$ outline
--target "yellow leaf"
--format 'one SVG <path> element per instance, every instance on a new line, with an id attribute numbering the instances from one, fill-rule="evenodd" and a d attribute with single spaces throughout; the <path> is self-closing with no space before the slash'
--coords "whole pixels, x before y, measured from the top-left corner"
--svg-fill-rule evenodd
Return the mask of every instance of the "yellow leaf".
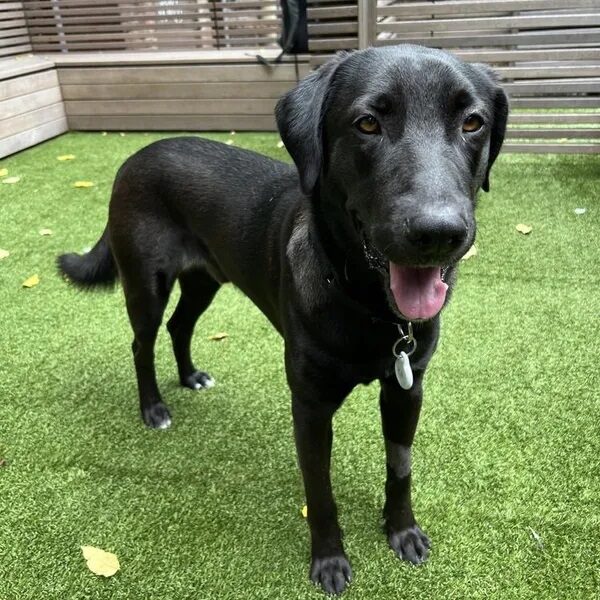
<path id="1" fill-rule="evenodd" d="M 476 256 L 478 253 L 476 246 L 473 244 L 471 247 L 465 254 L 462 258 L 462 260 L 467 260 L 474 256 Z"/>
<path id="2" fill-rule="evenodd" d="M 31 288 L 38 285 L 40 282 L 39 276 L 36 274 L 34 274 L 23 282 L 22 286 L 26 288 Z"/>
<path id="3" fill-rule="evenodd" d="M 101 135 L 103 136 L 107 136 L 108 135 L 106 131 L 103 131 Z"/>
<path id="4" fill-rule="evenodd" d="M 516 225 L 516 230 L 525 235 L 526 235 L 532 232 L 532 227 L 521 223 L 521 224 Z"/>
<path id="5" fill-rule="evenodd" d="M 301 515 L 305 518 L 307 518 L 308 512 L 307 504 L 306 506 L 305 504 L 301 510 Z"/>
<path id="6" fill-rule="evenodd" d="M 87 188 L 92 187 L 96 184 L 90 181 L 77 181 L 75 182 L 74 182 L 73 186 L 77 188 Z"/>
<path id="7" fill-rule="evenodd" d="M 17 176 L 12 176 L 14 177 L 9 177 L 2 180 L 2 183 L 9 184 L 14 184 L 20 181 L 21 177 Z"/>
<path id="8" fill-rule="evenodd" d="M 57 157 L 57 160 L 62 161 L 67 161 L 75 159 L 75 155 L 69 154 L 65 154 L 67 155 L 61 155 Z"/>
<path id="9" fill-rule="evenodd" d="M 124 132 L 120 132 L 120 134 L 119 134 L 121 137 L 125 137 L 126 134 Z"/>
<path id="10" fill-rule="evenodd" d="M 281 148 L 280 149 L 284 147 L 284 142 L 280 140 L 277 144 L 277 148 Z"/>
<path id="11" fill-rule="evenodd" d="M 53 230 L 47 228 L 43 228 L 39 230 L 39 234 L 42 236 L 49 236 L 53 234 Z"/>
<path id="12" fill-rule="evenodd" d="M 88 568 L 97 575 L 101 575 L 107 577 L 113 576 L 120 568 L 120 564 L 117 556 L 114 554 L 92 546 L 81 546 L 82 553 L 87 563 Z"/>
<path id="13" fill-rule="evenodd" d="M 208 340 L 215 341 L 220 341 L 228 337 L 228 334 L 224 332 L 220 332 L 213 335 L 209 336 Z"/>
<path id="14" fill-rule="evenodd" d="M 236 132 L 237 131 L 234 130 L 230 131 L 230 135 L 232 135 L 232 136 L 236 134 Z"/>
<path id="15" fill-rule="evenodd" d="M 0 249 L 0 260 L 3 259 L 4 259 L 11 255 L 9 254 L 11 253 L 6 250 L 2 249 Z"/>
<path id="16" fill-rule="evenodd" d="M 8 175 L 8 169 L 4 168 L 3 168 L 1 169 L 0 170 L 0 177 L 4 177 Z"/>
<path id="17" fill-rule="evenodd" d="M 234 144 L 234 140 L 233 139 L 230 139 L 226 140 L 225 144 L 229 145 L 233 145 Z"/>

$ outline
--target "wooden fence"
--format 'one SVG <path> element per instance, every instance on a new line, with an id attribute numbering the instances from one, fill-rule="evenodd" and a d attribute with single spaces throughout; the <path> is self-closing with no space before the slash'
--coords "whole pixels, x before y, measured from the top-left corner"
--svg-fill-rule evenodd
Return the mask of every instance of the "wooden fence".
<path id="1" fill-rule="evenodd" d="M 500 73 L 511 98 L 512 112 L 506 149 L 514 151 L 537 152 L 600 152 L 600 0 L 341 0 L 308 0 L 309 56 L 271 68 L 258 64 L 256 53 L 274 58 L 281 27 L 279 0 L 0 0 L 0 110 L 0 128 L 18 116 L 23 123 L 33 123 L 24 108 L 58 119 L 53 131 L 65 122 L 55 102 L 57 93 L 61 93 L 70 129 L 274 129 L 272 110 L 276 98 L 312 67 L 326 61 L 335 51 L 409 42 L 446 49 L 467 60 L 490 63 Z M 21 88 L 28 97 L 41 91 L 16 80 L 16 68 L 8 58 L 20 59 L 27 52 L 43 60 L 43 80 L 50 85 L 49 63 L 55 65 L 59 88 L 54 79 L 45 106 L 40 96 L 19 107 L 14 92 Z"/>

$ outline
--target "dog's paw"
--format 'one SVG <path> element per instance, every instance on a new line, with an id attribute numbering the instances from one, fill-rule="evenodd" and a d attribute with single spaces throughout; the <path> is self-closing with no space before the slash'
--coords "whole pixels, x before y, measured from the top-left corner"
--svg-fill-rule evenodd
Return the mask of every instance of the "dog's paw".
<path id="1" fill-rule="evenodd" d="M 195 372 L 181 380 L 181 384 L 185 387 L 195 390 L 208 389 L 214 387 L 215 381 L 208 373 L 201 371 L 195 371 Z"/>
<path id="2" fill-rule="evenodd" d="M 145 424 L 149 427 L 155 429 L 167 429 L 171 424 L 171 417 L 169 411 L 164 403 L 158 402 L 142 409 L 142 417 Z"/>
<path id="3" fill-rule="evenodd" d="M 411 563 L 417 565 L 424 563 L 427 560 L 431 546 L 428 536 L 420 529 L 418 524 L 397 532 L 389 532 L 388 537 L 389 545 L 396 553 L 398 557 Z"/>
<path id="4" fill-rule="evenodd" d="M 343 592 L 352 579 L 352 571 L 349 563 L 347 559 L 344 555 L 337 555 L 323 558 L 314 558 L 311 565 L 310 578 L 314 583 L 320 585 L 327 594 L 339 594 Z"/>

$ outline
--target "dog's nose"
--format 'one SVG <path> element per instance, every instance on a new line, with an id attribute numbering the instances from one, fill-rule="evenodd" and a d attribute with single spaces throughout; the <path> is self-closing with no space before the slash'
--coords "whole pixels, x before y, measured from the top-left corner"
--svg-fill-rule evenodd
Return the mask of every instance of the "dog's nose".
<path id="1" fill-rule="evenodd" d="M 429 257 L 442 259 L 452 254 L 465 243 L 468 233 L 468 228 L 463 218 L 459 215 L 451 215 L 445 214 L 441 216 L 430 215 L 417 217 L 409 221 L 407 238 L 415 253 Z"/>

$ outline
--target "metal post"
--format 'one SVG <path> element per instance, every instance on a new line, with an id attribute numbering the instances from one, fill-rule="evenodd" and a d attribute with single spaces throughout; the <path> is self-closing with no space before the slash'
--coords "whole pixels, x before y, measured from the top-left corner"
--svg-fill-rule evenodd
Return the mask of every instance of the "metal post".
<path id="1" fill-rule="evenodd" d="M 358 35 L 359 49 L 364 49 L 374 44 L 376 39 L 377 0 L 358 0 Z"/>

